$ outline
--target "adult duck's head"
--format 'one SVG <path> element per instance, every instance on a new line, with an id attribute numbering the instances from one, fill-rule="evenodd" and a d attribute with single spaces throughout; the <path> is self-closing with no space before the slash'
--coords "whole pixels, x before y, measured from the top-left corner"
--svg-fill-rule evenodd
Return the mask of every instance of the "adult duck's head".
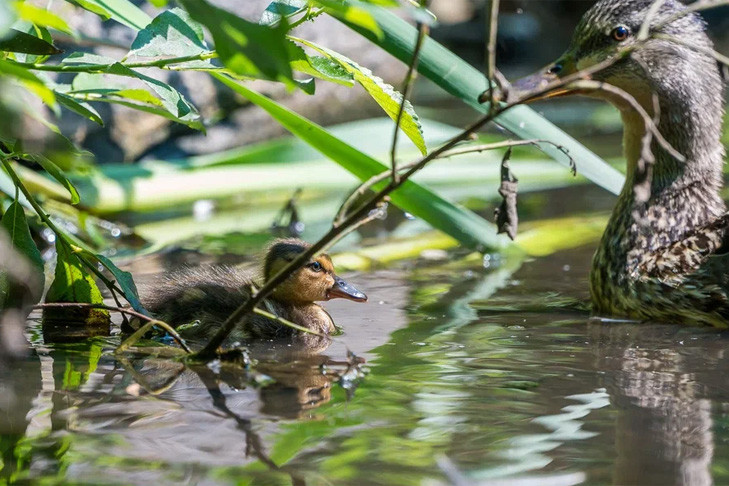
<path id="1" fill-rule="evenodd" d="M 274 290 L 273 296 L 277 301 L 293 304 L 306 304 L 318 301 L 325 301 L 335 298 L 342 298 L 358 302 L 367 302 L 367 296 L 335 274 L 331 258 L 325 254 L 320 254 L 297 270 Z M 311 246 L 303 241 L 296 239 L 282 239 L 274 242 L 269 248 L 266 255 L 263 274 L 266 281 L 274 276 L 284 267 Z"/>
<path id="2" fill-rule="evenodd" d="M 701 88 L 709 82 L 721 87 L 719 66 L 711 54 L 713 46 L 705 31 L 705 24 L 698 14 L 687 12 L 687 7 L 677 0 L 600 0 L 584 15 L 576 28 L 569 48 L 559 59 L 538 72 L 514 82 L 512 89 L 512 96 L 526 92 L 610 60 L 615 60 L 613 64 L 587 77 L 621 88 L 641 103 L 649 113 L 653 110 L 652 93 L 664 97 L 679 97 L 687 95 L 686 91 Z M 626 108 L 624 103 L 611 94 L 566 88 L 549 93 L 542 98 L 579 94 L 586 94 L 607 99 L 622 108 Z M 645 38 L 641 40 L 641 30 L 646 24 Z"/>
<path id="3" fill-rule="evenodd" d="M 684 165 L 659 152 L 656 177 L 659 184 L 669 184 L 686 170 L 690 180 L 708 179 L 719 185 L 724 152 L 720 141 L 723 112 L 723 82 L 718 64 L 713 55 L 713 45 L 705 31 L 705 23 L 697 13 L 688 12 L 686 6 L 676 0 L 599 0 L 583 17 L 577 26 L 570 46 L 559 59 L 536 73 L 515 81 L 509 90 L 509 100 L 584 70 L 606 65 L 603 69 L 590 73 L 586 78 L 620 88 L 641 105 L 647 114 L 655 116 L 656 101 L 660 111 L 659 130 L 674 148 L 688 159 L 689 164 Z M 645 121 L 624 98 L 614 93 L 587 89 L 583 86 L 567 86 L 531 100 L 579 94 L 607 100 L 620 109 L 625 125 L 625 148 L 629 166 L 637 159 Z M 644 23 L 647 27 L 645 37 L 640 37 Z"/>

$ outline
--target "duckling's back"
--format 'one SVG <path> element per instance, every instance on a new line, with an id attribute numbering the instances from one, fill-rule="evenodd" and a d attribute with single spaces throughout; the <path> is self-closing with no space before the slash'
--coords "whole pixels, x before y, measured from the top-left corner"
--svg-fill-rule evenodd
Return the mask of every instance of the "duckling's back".
<path id="1" fill-rule="evenodd" d="M 174 272 L 151 284 L 142 292 L 143 304 L 156 317 L 176 327 L 181 325 L 200 321 L 199 330 L 193 334 L 200 337 L 209 337 L 228 316 L 248 298 L 253 280 L 251 274 L 240 268 L 229 266 L 204 266 L 185 268 Z"/>

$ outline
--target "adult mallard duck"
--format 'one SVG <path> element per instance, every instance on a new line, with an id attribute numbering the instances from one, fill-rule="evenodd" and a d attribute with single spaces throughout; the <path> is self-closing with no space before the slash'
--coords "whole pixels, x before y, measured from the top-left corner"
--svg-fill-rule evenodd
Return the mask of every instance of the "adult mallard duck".
<path id="1" fill-rule="evenodd" d="M 657 128 L 669 144 L 686 158 L 682 162 L 654 140 L 651 146 L 655 162 L 648 196 L 637 197 L 635 188 L 646 174 L 640 169 L 642 141 L 646 132 L 645 120 L 630 103 L 612 93 L 568 88 L 544 97 L 580 94 L 606 99 L 620 110 L 624 126 L 624 153 L 627 160 L 627 179 L 593 260 L 590 284 L 595 313 L 644 320 L 712 325 L 723 328 L 729 327 L 729 260 L 727 240 L 727 208 L 721 196 L 725 150 L 720 140 L 724 110 L 724 84 L 718 64 L 712 55 L 713 45 L 705 32 L 705 23 L 698 14 L 686 12 L 686 6 L 675 0 L 665 0 L 650 18 L 650 38 L 638 46 L 638 34 L 655 0 L 600 0 L 584 15 L 577 27 L 570 47 L 560 59 L 544 70 L 515 82 L 510 90 L 512 94 L 521 93 L 610 59 L 625 47 L 634 46 L 635 50 L 608 67 L 591 75 L 591 79 L 615 86 L 632 96 L 650 116 L 655 117 Z"/>
<path id="2" fill-rule="evenodd" d="M 145 291 L 144 305 L 152 314 L 176 327 L 183 324 L 197 323 L 189 328 L 188 336 L 210 338 L 223 322 L 250 296 L 254 286 L 259 287 L 268 279 L 276 274 L 287 264 L 310 246 L 299 239 L 280 239 L 271 244 L 266 253 L 261 279 L 244 269 L 233 266 L 205 266 L 183 269 L 167 276 Z M 264 300 L 258 307 L 279 317 L 321 334 L 330 334 L 336 330 L 331 315 L 316 301 L 325 301 L 335 298 L 343 298 L 364 303 L 368 297 L 335 274 L 332 262 L 328 255 L 321 254 L 295 272 L 274 290 L 270 297 Z M 233 340 L 284 337 L 292 335 L 295 331 L 279 322 L 257 314 L 250 314 L 231 336 Z"/>

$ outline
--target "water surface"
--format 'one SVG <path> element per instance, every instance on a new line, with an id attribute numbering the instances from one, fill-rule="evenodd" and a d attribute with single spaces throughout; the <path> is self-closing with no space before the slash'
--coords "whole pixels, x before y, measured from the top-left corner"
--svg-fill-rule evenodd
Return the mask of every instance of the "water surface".
<path id="1" fill-rule="evenodd" d="M 366 306 L 334 301 L 327 307 L 346 332 L 327 349 L 313 354 L 284 345 L 251 350 L 261 363 L 251 369 L 223 363 L 191 368 L 167 359 L 129 356 L 118 360 L 111 352 L 119 338 L 97 339 L 80 345 L 44 346 L 37 324 L 32 330 L 33 354 L 27 360 L 2 368 L 0 400 L 0 483 L 94 484 L 421 485 L 716 484 L 729 483 L 727 444 L 729 440 L 729 362 L 725 357 L 728 334 L 676 326 L 592 321 L 585 307 L 590 246 L 531 260 L 490 257 L 486 269 L 479 258 L 403 265 L 396 269 L 352 276 L 371 298 Z"/>

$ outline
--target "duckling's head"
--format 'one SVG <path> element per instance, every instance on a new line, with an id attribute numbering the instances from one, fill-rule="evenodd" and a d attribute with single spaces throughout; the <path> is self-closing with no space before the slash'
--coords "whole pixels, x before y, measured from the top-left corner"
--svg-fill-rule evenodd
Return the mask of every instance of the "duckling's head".
<path id="1" fill-rule="evenodd" d="M 593 80 L 604 82 L 622 89 L 638 101 L 649 113 L 653 113 L 653 94 L 657 94 L 662 102 L 677 102 L 689 98 L 692 90 L 707 93 L 720 101 L 722 86 L 719 66 L 711 54 L 713 46 L 705 31 L 705 23 L 698 14 L 686 12 L 686 6 L 676 0 L 600 0 L 583 16 L 577 27 L 568 50 L 556 61 L 544 69 L 513 84 L 512 95 L 523 93 L 612 59 L 613 64 L 589 76 Z M 629 109 L 629 105 L 613 94 L 575 89 L 564 89 L 542 97 L 546 98 L 574 94 L 583 94 L 608 100 L 621 109 Z M 644 22 L 650 26 L 646 41 L 639 38 Z"/>
<path id="2" fill-rule="evenodd" d="M 335 274 L 331 258 L 325 254 L 320 254 L 293 273 L 288 279 L 276 287 L 273 293 L 274 298 L 281 302 L 296 304 L 303 304 L 329 300 L 335 298 L 343 298 L 359 302 L 367 302 L 367 296 Z M 274 276 L 285 266 L 310 247 L 309 243 L 296 239 L 282 239 L 274 242 L 268 249 L 264 263 L 263 276 L 267 280 Z"/>

